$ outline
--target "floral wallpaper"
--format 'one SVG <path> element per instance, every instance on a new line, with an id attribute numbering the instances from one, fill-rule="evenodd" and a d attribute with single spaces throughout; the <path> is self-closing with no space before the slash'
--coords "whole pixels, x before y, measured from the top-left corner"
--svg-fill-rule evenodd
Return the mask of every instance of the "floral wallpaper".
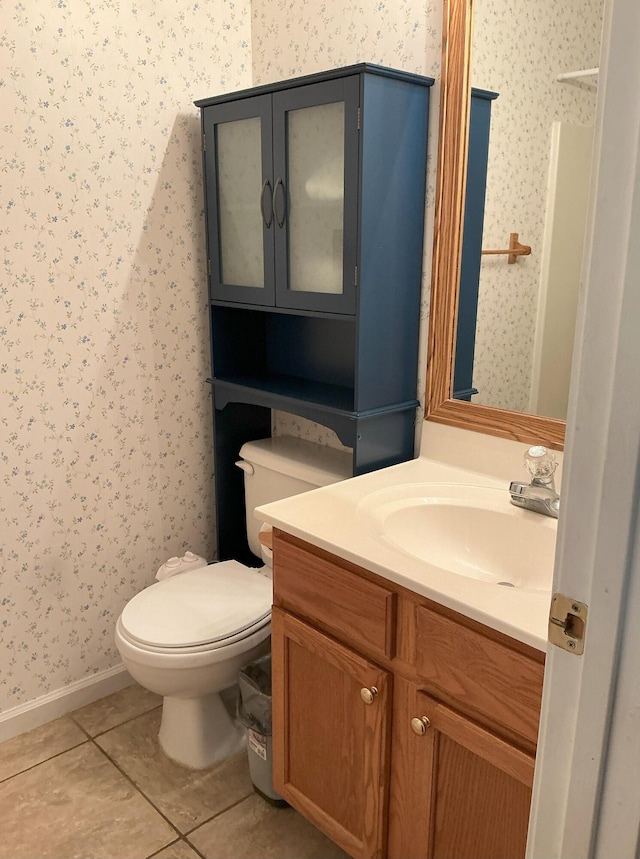
<path id="1" fill-rule="evenodd" d="M 423 284 L 421 344 L 417 398 L 423 399 L 426 356 L 429 280 L 431 261 L 437 144 L 439 80 L 441 54 L 442 0 L 395 0 L 391 2 L 376 0 L 329 0 L 319 3 L 314 0 L 252 0 L 252 56 L 254 84 L 263 84 L 287 78 L 362 62 L 368 62 L 434 77 L 437 82 L 431 91 L 430 132 L 427 181 L 425 258 Z M 341 444 L 333 432 L 296 416 L 274 411 L 273 429 L 276 434 L 295 435 L 319 443 L 341 448 Z"/>
<path id="2" fill-rule="evenodd" d="M 118 664 L 113 638 L 114 624 L 125 602 L 151 582 L 160 563 L 187 548 L 211 557 L 214 544 L 209 366 L 199 121 L 193 99 L 364 60 L 439 76 L 441 16 L 440 1 L 316 3 L 213 0 L 182 5 L 160 0 L 44 0 L 3 4 L 3 29 L 0 35 L 0 90 L 4 112 L 0 133 L 0 235 L 2 258 L 0 285 L 0 603 L 0 710 L 6 711 Z M 339 446 L 331 432 L 290 417 L 290 432 Z M 433 208 L 437 89 L 434 93 L 428 219 Z"/>
<path id="3" fill-rule="evenodd" d="M 512 410 L 527 411 L 531 386 L 533 351 L 544 233 L 551 132 L 552 122 L 559 121 L 586 126 L 594 125 L 596 94 L 592 79 L 572 83 L 558 82 L 558 73 L 598 67 L 602 24 L 602 0 L 570 0 L 532 4 L 524 0 L 475 0 L 475 20 L 471 85 L 500 93 L 492 104 L 491 129 L 483 242 L 485 248 L 507 248 L 510 232 L 518 232 L 520 242 L 533 248 L 530 256 L 519 258 L 516 264 L 508 265 L 505 256 L 484 256 L 481 267 L 476 348 L 474 364 L 474 383 L 480 393 L 473 401 Z"/>
<path id="4" fill-rule="evenodd" d="M 127 599 L 150 583 L 163 560 L 188 548 L 210 557 L 214 543 L 210 396 L 205 380 L 209 372 L 199 118 L 193 99 L 251 85 L 251 14 L 248 0 L 212 0 L 182 4 L 161 0 L 27 0 L 3 3 L 0 42 L 0 94 L 3 108 L 0 126 L 0 486 L 0 710 L 9 709 L 118 663 L 113 641 L 114 623 Z"/>
<path id="5" fill-rule="evenodd" d="M 361 62 L 370 62 L 416 73 L 437 76 L 441 55 L 442 4 L 439 0 L 394 0 L 390 3 L 379 0 L 296 0 L 252 0 L 252 57 L 254 84 L 261 84 Z"/>

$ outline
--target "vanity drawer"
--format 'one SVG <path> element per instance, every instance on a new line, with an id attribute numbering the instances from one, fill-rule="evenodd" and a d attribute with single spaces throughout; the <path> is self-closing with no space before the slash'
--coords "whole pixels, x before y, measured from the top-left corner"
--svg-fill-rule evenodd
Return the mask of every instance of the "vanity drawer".
<path id="1" fill-rule="evenodd" d="M 395 649 L 396 607 L 397 597 L 393 591 L 369 580 L 357 572 L 358 568 L 343 561 L 337 567 L 335 559 L 320 550 L 306 548 L 294 538 L 274 532 L 274 603 L 318 624 L 322 629 L 335 633 L 340 639 L 392 659 Z"/>
<path id="2" fill-rule="evenodd" d="M 543 653 L 537 658 L 530 656 L 422 606 L 416 606 L 416 668 L 420 679 L 444 697 L 454 699 L 471 711 L 535 744 L 537 740 L 544 667 Z"/>

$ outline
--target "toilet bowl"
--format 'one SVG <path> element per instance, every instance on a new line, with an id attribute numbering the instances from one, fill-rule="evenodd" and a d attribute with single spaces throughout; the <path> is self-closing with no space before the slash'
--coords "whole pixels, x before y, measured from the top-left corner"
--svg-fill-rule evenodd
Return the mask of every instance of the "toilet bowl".
<path id="1" fill-rule="evenodd" d="M 253 569 L 231 560 L 192 569 L 151 585 L 131 599 L 116 622 L 115 641 L 126 669 L 139 684 L 164 698 L 159 741 L 168 757 L 185 766 L 200 770 L 237 752 L 244 743 L 245 732 L 229 712 L 220 693 L 236 684 L 239 669 L 269 651 L 272 590 L 270 568 Z M 253 518 L 254 507 L 346 478 L 350 473 L 350 455 L 298 439 L 269 439 L 246 443 L 241 450 L 242 461 L 237 464 L 244 470 L 248 541 L 256 557 L 261 551 L 258 534 L 260 523 Z"/>
<path id="2" fill-rule="evenodd" d="M 233 561 L 228 561 L 197 569 L 155 584 L 141 592 L 128 603 L 117 622 L 115 638 L 123 663 L 133 678 L 144 687 L 164 698 L 159 740 L 164 752 L 176 762 L 192 768 L 203 768 L 234 753 L 243 746 L 244 732 L 228 711 L 219 693 L 235 684 L 239 669 L 269 650 L 272 585 L 269 576 Z"/>

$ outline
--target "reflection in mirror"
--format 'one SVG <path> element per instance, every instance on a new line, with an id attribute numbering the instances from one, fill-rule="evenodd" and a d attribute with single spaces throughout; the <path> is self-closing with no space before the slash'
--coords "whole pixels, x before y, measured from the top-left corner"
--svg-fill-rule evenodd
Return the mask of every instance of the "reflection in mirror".
<path id="1" fill-rule="evenodd" d="M 527 411 L 533 407 L 551 413 L 555 407 L 541 404 L 543 360 L 549 360 L 555 375 L 561 359 L 552 352 L 551 345 L 562 345 L 570 356 L 573 320 L 569 323 L 571 335 L 556 334 L 552 323 L 560 316 L 549 299 L 550 286 L 539 300 L 536 290 L 542 275 L 547 245 L 564 247 L 564 238 L 546 239 L 544 225 L 547 220 L 547 181 L 553 121 L 577 123 L 581 116 L 533 116 L 534 85 L 546 92 L 557 89 L 566 93 L 556 96 L 562 101 L 573 86 L 593 103 L 593 79 L 571 78 L 571 83 L 557 81 L 558 74 L 580 70 L 569 65 L 579 61 L 572 54 L 577 42 L 568 29 L 568 22 L 582 16 L 597 0 L 530 3 L 493 0 L 492 11 L 481 12 L 483 0 L 444 0 L 439 157 L 427 368 L 426 419 L 550 448 L 564 447 L 565 421 L 559 417 L 549 417 Z M 478 331 L 480 341 L 506 343 L 512 354 L 524 355 L 520 366 L 526 366 L 524 388 L 517 403 L 494 398 L 494 405 L 473 401 L 482 396 L 468 393 L 470 401 L 454 398 L 454 371 L 465 204 L 471 82 L 472 4 L 477 18 L 478 40 L 485 26 L 490 40 L 484 49 L 485 62 L 498 66 L 496 54 L 513 43 L 517 52 L 506 78 L 511 77 L 520 55 L 529 59 L 521 68 L 515 103 L 502 109 L 510 118 L 495 169 L 489 159 L 488 196 L 491 192 L 491 176 L 499 170 L 514 176 L 512 197 L 498 204 L 486 203 L 504 217 L 497 234 L 479 239 L 478 264 L 505 279 L 514 269 L 518 278 L 525 269 L 538 268 L 533 287 L 523 289 L 525 301 L 513 303 L 518 295 L 512 282 L 495 286 L 498 303 L 478 277 L 483 295 L 478 295 L 473 317 L 500 322 L 497 328 Z M 484 250 L 508 249 L 512 232 L 520 244 L 531 247 L 531 254 L 511 257 L 517 261 L 509 265 L 509 255 L 480 256 L 485 240 Z M 498 96 L 491 101 L 492 108 L 507 100 L 509 81 L 476 81 Z M 532 195 L 523 181 L 526 172 L 542 180 L 543 196 L 538 209 L 531 204 Z M 532 149 L 531 128 L 536 132 L 545 125 L 544 167 L 540 167 L 539 152 Z M 594 14 L 592 27 L 595 35 L 593 53 L 597 55 L 602 20 Z M 534 25 L 540 25 L 535 58 L 528 46 Z M 537 317 L 544 319 L 543 336 L 538 335 Z M 487 361 L 491 375 L 491 365 L 498 363 L 497 352 Z M 485 293 L 495 301 L 485 310 Z M 498 380 L 498 393 L 510 386 Z M 503 351 L 503 367 L 508 368 L 507 352 Z M 555 41 L 556 34 L 563 34 L 563 44 Z M 537 165 L 533 171 L 528 168 L 530 160 Z M 516 116 L 526 121 L 516 126 Z"/>
<path id="2" fill-rule="evenodd" d="M 472 43 L 470 81 L 474 89 L 471 101 L 468 164 L 455 367 L 454 397 L 489 406 L 565 419 L 580 273 L 586 221 L 597 80 L 597 75 L 572 75 L 598 66 L 602 20 L 602 0 L 586 0 L 533 4 L 525 0 L 474 0 L 474 35 Z M 512 256 L 497 252 L 514 248 L 513 233 L 523 252 Z"/>

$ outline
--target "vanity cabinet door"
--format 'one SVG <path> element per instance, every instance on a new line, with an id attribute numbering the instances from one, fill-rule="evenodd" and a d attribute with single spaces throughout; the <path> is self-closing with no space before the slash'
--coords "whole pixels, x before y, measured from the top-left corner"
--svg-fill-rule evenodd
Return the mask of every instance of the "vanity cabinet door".
<path id="1" fill-rule="evenodd" d="M 292 805 L 355 859 L 384 856 L 386 852 L 386 788 L 389 770 L 390 746 L 391 674 L 286 612 L 274 607 L 272 618 L 272 669 L 274 788 Z"/>
<path id="2" fill-rule="evenodd" d="M 397 677 L 394 713 L 394 745 L 391 781 L 389 859 L 517 859 L 525 854 L 535 758 L 422 692 L 413 684 Z"/>

